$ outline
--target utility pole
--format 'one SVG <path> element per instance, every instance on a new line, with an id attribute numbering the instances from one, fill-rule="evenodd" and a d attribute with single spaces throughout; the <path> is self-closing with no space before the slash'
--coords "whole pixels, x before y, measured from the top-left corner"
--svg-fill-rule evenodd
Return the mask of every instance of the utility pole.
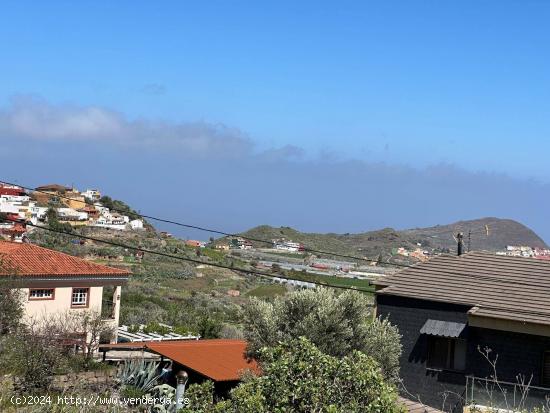
<path id="1" fill-rule="evenodd" d="M 468 237 L 467 252 L 470 252 L 471 248 L 471 230 L 469 230 L 468 233 Z"/>

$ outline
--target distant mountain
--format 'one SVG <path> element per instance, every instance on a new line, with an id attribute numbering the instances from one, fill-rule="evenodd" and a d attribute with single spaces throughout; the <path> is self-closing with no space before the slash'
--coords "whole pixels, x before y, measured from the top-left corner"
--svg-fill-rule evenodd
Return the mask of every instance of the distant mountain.
<path id="1" fill-rule="evenodd" d="M 241 234 L 246 237 L 264 240 L 283 238 L 302 243 L 309 248 L 343 254 L 376 257 L 380 254 L 388 254 L 395 248 L 404 247 L 410 249 L 415 249 L 419 243 L 422 248 L 437 252 L 449 250 L 456 251 L 456 242 L 452 236 L 458 232 L 463 232 L 465 245 L 468 246 L 468 234 L 471 230 L 471 249 L 493 251 L 502 250 L 508 245 L 526 245 L 532 247 L 548 248 L 546 244 L 533 230 L 514 220 L 494 218 L 483 218 L 478 220 L 460 221 L 452 224 L 404 230 L 397 230 L 390 228 L 354 234 L 333 234 L 303 233 L 289 227 L 276 228 L 265 225 L 253 228 Z M 267 244 L 252 242 L 257 247 L 267 246 Z M 488 236 L 486 231 L 488 227 Z"/>
<path id="2" fill-rule="evenodd" d="M 456 248 L 456 241 L 452 238 L 452 234 L 460 231 L 464 233 L 464 239 L 466 244 L 468 237 L 468 231 L 472 231 L 471 240 L 471 248 L 477 250 L 482 250 L 495 251 L 504 249 L 508 245 L 523 245 L 533 247 L 548 248 L 547 244 L 532 230 L 524 225 L 516 221 L 508 219 L 502 219 L 490 217 L 475 220 L 461 221 L 447 225 L 440 225 L 433 227 L 412 229 L 401 232 L 412 238 L 419 238 L 424 239 L 434 247 L 445 248 Z M 486 225 L 488 229 L 488 236 L 485 230 Z"/>

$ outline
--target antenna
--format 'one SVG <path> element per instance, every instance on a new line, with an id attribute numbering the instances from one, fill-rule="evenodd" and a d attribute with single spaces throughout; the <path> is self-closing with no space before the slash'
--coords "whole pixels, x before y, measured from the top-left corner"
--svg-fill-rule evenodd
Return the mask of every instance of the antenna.
<path id="1" fill-rule="evenodd" d="M 452 238 L 457 245 L 457 254 L 461 256 L 464 252 L 468 252 L 472 251 L 472 237 L 489 237 L 492 232 L 488 223 L 480 227 L 475 226 L 475 227 L 464 228 L 463 222 L 454 225 L 453 229 L 449 230 Z M 464 240 L 464 235 L 467 234 L 467 240 Z"/>
<path id="2" fill-rule="evenodd" d="M 467 252 L 471 251 L 472 238 L 472 234 L 475 235 L 480 235 L 482 234 L 486 236 L 484 237 L 489 237 L 490 233 L 490 229 L 488 224 L 485 224 L 482 230 L 476 230 L 472 231 L 472 228 L 468 230 L 467 248 Z M 458 238 L 453 234 L 453 238 L 455 239 L 455 242 L 458 242 Z"/>

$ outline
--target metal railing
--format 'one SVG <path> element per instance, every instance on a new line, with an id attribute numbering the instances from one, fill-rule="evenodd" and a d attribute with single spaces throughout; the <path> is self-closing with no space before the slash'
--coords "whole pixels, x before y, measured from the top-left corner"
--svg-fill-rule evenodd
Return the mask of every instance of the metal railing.
<path id="1" fill-rule="evenodd" d="M 465 403 L 468 406 L 482 406 L 505 411 L 516 412 L 531 411 L 539 408 L 541 412 L 550 412 L 550 388 L 534 386 L 527 383 L 514 383 L 491 379 L 472 376 L 466 376 Z"/>

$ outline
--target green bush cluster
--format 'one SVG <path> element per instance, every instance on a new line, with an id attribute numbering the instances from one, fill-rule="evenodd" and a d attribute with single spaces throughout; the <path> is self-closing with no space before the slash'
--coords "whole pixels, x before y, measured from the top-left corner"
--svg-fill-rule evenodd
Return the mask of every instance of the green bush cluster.
<path id="1" fill-rule="evenodd" d="M 381 367 L 385 377 L 396 381 L 399 374 L 399 358 L 402 351 L 398 329 L 386 320 L 373 319 L 370 303 L 363 293 L 348 290 L 339 294 L 332 289 L 320 288 L 315 290 L 305 290 L 297 291 L 278 297 L 272 303 L 253 298 L 243 307 L 242 314 L 245 336 L 248 342 L 248 352 L 250 356 L 261 357 L 261 349 L 265 347 L 274 347 L 279 342 L 305 336 L 324 353 L 340 358 L 356 350 L 361 351 L 374 357 Z"/>
<path id="2" fill-rule="evenodd" d="M 229 399 L 218 402 L 213 401 L 211 383 L 190 386 L 186 395 L 190 400 L 189 407 L 184 408 L 183 412 L 205 413 L 209 412 L 246 413 L 301 413 L 308 412 L 331 413 L 404 413 L 405 409 L 397 402 L 397 392 L 395 386 L 385 380 L 376 361 L 363 353 L 355 351 L 341 358 L 328 355 L 322 352 L 306 338 L 302 337 L 262 350 L 261 376 L 247 375 L 241 384 L 232 390 Z"/>

